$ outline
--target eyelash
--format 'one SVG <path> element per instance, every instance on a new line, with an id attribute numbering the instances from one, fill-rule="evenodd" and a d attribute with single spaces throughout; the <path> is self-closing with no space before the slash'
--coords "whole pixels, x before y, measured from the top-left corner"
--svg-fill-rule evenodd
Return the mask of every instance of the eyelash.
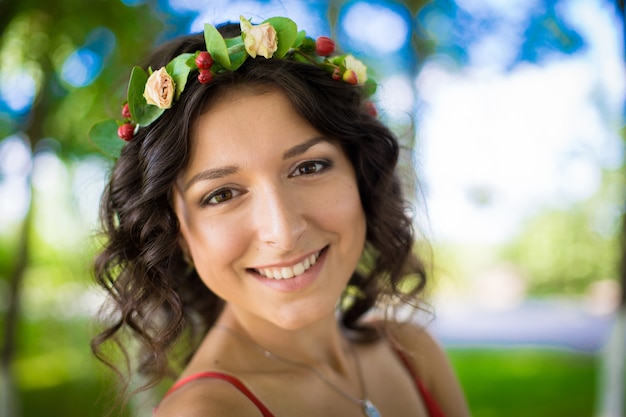
<path id="1" fill-rule="evenodd" d="M 328 168 L 332 167 L 332 163 L 327 160 L 310 160 L 302 163 L 298 165 L 290 175 L 290 177 L 314 175 L 324 172 Z M 312 165 L 318 165 L 322 168 L 315 168 L 315 172 L 305 173 L 300 173 L 299 170 Z"/>
<path id="2" fill-rule="evenodd" d="M 317 175 L 332 167 L 332 162 L 325 160 L 310 160 L 299 164 L 289 176 L 292 177 Z M 226 203 L 238 195 L 242 194 L 242 192 L 233 188 L 224 187 L 216 190 L 201 200 L 200 205 L 201 207 L 214 206 Z M 229 193 L 230 194 L 225 201 L 219 202 L 210 202 L 214 199 L 225 193 Z M 315 171 L 307 173 L 299 172 L 301 170 L 315 165 Z"/>
<path id="3" fill-rule="evenodd" d="M 210 206 L 214 206 L 225 203 L 240 194 L 241 192 L 232 188 L 221 188 L 216 190 L 201 200 L 200 205 L 201 207 Z M 210 202 L 215 198 L 219 197 L 222 193 L 231 193 L 230 197 L 225 201 L 219 202 Z"/>

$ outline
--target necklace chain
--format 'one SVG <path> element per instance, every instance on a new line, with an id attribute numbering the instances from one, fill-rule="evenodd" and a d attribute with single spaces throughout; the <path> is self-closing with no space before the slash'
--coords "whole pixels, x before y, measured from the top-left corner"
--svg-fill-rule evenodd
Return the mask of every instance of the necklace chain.
<path id="1" fill-rule="evenodd" d="M 249 344 L 268 358 L 280 361 L 290 365 L 306 369 L 316 375 L 323 382 L 345 398 L 360 406 L 367 416 L 379 416 L 378 412 L 371 402 L 367 397 L 367 392 L 359 358 L 352 344 L 348 343 L 351 355 L 355 363 L 360 386 L 363 393 L 363 398 L 361 399 L 355 397 L 346 392 L 327 378 L 321 371 L 312 366 L 299 362 L 294 361 L 274 353 L 266 349 L 251 339 L 223 325 L 215 325 L 218 327 L 239 339 Z"/>

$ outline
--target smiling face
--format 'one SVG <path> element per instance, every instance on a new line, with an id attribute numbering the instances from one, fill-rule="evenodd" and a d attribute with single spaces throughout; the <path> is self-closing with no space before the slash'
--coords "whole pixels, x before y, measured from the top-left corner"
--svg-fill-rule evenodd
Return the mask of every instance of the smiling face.
<path id="1" fill-rule="evenodd" d="M 338 144 L 323 136 L 296 112 L 287 97 L 280 90 L 258 93 L 239 88 L 224 97 L 199 118 L 192 137 L 192 154 L 188 168 L 181 175 L 174 187 L 174 208 L 180 223 L 181 245 L 190 256 L 201 279 L 216 294 L 241 318 L 261 319 L 287 329 L 297 329 L 333 314 L 336 303 L 358 263 L 365 241 L 366 221 L 360 199 L 353 167 Z"/>

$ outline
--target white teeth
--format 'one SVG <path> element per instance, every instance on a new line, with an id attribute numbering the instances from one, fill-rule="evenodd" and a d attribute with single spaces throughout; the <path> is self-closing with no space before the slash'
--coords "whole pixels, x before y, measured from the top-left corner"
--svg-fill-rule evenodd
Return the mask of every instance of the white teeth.
<path id="1" fill-rule="evenodd" d="M 293 272 L 295 276 L 299 275 L 305 272 L 305 267 L 303 263 L 299 263 L 293 267 Z"/>
<path id="2" fill-rule="evenodd" d="M 291 278 L 295 275 L 295 271 L 292 269 L 288 267 L 284 267 L 281 269 L 282 277 L 285 279 Z"/>
<path id="3" fill-rule="evenodd" d="M 316 263 L 320 254 L 319 252 L 309 256 L 305 260 L 290 267 L 272 268 L 264 268 L 256 271 L 262 275 L 268 278 L 279 279 L 287 279 L 295 277 L 301 275 L 305 272 Z"/>

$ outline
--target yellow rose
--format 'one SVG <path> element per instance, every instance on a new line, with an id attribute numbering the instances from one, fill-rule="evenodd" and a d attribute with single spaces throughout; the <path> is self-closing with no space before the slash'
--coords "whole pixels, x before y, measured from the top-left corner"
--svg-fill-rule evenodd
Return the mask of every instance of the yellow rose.
<path id="1" fill-rule="evenodd" d="M 253 25 L 241 15 L 240 19 L 240 23 L 245 49 L 252 58 L 256 58 L 257 55 L 263 56 L 267 59 L 271 58 L 277 49 L 277 41 L 276 30 L 268 23 L 257 25 Z"/>
<path id="2" fill-rule="evenodd" d="M 151 74 L 146 83 L 143 96 L 148 104 L 155 105 L 160 108 L 167 109 L 171 107 L 175 91 L 175 84 L 171 76 L 166 71 L 165 67 L 163 67 Z"/>
<path id="3" fill-rule="evenodd" d="M 344 60 L 344 64 L 346 69 L 346 72 L 350 71 L 354 71 L 357 77 L 357 84 L 364 84 L 367 80 L 367 67 L 361 61 L 352 56 L 353 55 L 347 54 Z"/>

